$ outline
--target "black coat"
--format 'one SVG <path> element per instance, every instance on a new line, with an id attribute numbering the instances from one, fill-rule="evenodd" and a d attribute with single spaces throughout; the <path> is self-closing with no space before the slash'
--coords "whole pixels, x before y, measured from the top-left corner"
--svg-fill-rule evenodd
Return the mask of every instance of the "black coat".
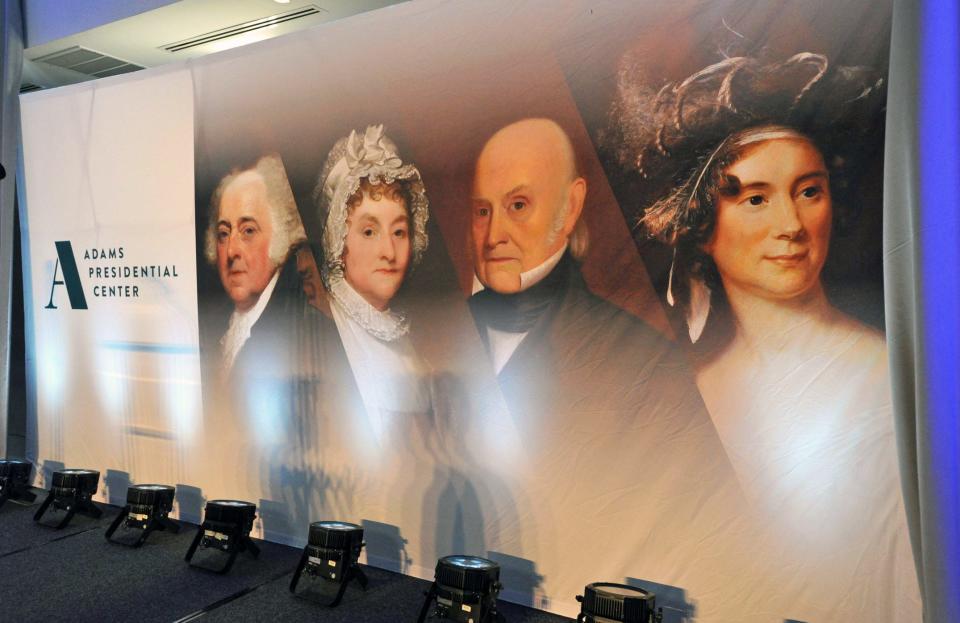
<path id="1" fill-rule="evenodd" d="M 734 473 L 695 384 L 692 370 L 678 346 L 635 316 L 590 293 L 575 262 L 566 256 L 555 269 L 552 298 L 497 376 L 500 391 L 521 436 L 531 472 L 548 483 L 542 489 L 548 491 L 572 482 L 596 482 L 597 490 L 626 491 L 645 483 L 651 494 L 662 498 L 689 487 L 691 479 L 702 486 L 737 492 Z M 680 515 L 692 510 L 681 503 L 663 511 Z M 482 338 L 487 341 L 485 327 L 478 323 Z M 570 496 L 571 504 L 581 498 Z"/>
<path id="2" fill-rule="evenodd" d="M 291 257 L 280 269 L 280 275 L 269 300 L 261 315 L 251 329 L 249 337 L 237 355 L 228 377 L 224 379 L 219 372 L 221 357 L 219 339 L 226 327 L 217 334 L 218 342 L 208 348 L 204 389 L 212 391 L 222 405 L 229 405 L 235 427 L 248 430 L 254 440 L 266 434 L 292 451 L 297 448 L 304 451 L 317 445 L 322 436 L 326 418 L 339 417 L 363 407 L 334 320 L 308 304 L 296 267 L 295 258 Z"/>

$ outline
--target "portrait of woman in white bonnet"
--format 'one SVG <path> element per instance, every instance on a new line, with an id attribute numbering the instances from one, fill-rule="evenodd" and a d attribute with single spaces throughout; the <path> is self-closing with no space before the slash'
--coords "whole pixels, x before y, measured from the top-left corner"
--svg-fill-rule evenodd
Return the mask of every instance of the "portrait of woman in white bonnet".
<path id="1" fill-rule="evenodd" d="M 323 224 L 323 258 L 320 269 L 333 316 L 365 407 L 373 434 L 382 438 L 399 414 L 424 413 L 431 407 L 424 363 L 415 350 L 409 336 L 409 319 L 390 305 L 409 273 L 419 262 L 427 246 L 428 201 L 418 169 L 412 164 L 403 162 L 394 143 L 385 133 L 382 125 L 371 125 L 363 131 L 354 131 L 337 141 L 323 165 L 313 196 Z"/>

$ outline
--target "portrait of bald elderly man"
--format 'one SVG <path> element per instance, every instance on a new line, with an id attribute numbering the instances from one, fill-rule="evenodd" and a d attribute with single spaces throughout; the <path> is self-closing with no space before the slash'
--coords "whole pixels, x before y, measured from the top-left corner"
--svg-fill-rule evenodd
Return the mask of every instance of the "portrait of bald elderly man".
<path id="1" fill-rule="evenodd" d="M 738 514 L 745 504 L 742 490 L 695 384 L 691 368 L 675 344 L 638 317 L 591 293 L 580 271 L 589 244 L 619 243 L 598 237 L 589 241 L 582 214 L 591 209 L 590 188 L 578 165 L 578 154 L 567 132 L 551 119 L 523 119 L 499 129 L 484 144 L 475 163 L 471 200 L 470 237 L 475 281 L 468 305 L 489 359 L 477 364 L 477 374 L 494 375 L 489 389 L 497 388 L 508 415 L 507 424 L 491 409 L 470 421 L 483 438 L 484 427 L 496 427 L 498 438 L 513 434 L 521 440 L 520 453 L 499 456 L 517 478 L 529 478 L 523 494 L 532 509 L 549 520 L 551 534 L 572 534 L 602 526 L 607 535 L 644 535 L 642 552 L 631 551 L 627 556 L 651 560 L 735 560 L 748 528 Z M 581 541 L 554 538 L 548 555 L 562 561 L 583 556 Z M 610 265 L 608 271 L 631 270 L 630 266 Z M 725 539 L 716 539 L 717 526 L 723 526 Z M 598 231 L 616 231 L 598 224 Z"/>
<path id="2" fill-rule="evenodd" d="M 249 168 L 235 168 L 222 178 L 212 195 L 205 247 L 206 259 L 216 268 L 224 291 L 233 304 L 233 309 L 219 343 L 219 370 L 222 381 L 234 376 L 237 370 L 275 365 L 271 358 L 284 357 L 284 347 L 293 345 L 287 336 L 295 330 L 296 319 L 301 316 L 305 300 L 292 250 L 306 240 L 305 232 L 281 158 L 275 153 L 260 158 Z"/>
<path id="3" fill-rule="evenodd" d="M 673 343 L 638 318 L 590 292 L 581 274 L 580 264 L 588 248 L 588 233 L 581 214 L 589 208 L 587 181 L 578 172 L 576 155 L 569 136 L 556 122 L 546 119 L 524 119 L 500 129 L 485 143 L 476 162 L 472 191 L 471 246 L 475 276 L 469 306 L 508 408 L 517 417 L 531 420 L 585 417 L 599 424 L 604 416 L 616 427 L 645 417 L 688 418 L 709 422 L 686 362 Z"/>

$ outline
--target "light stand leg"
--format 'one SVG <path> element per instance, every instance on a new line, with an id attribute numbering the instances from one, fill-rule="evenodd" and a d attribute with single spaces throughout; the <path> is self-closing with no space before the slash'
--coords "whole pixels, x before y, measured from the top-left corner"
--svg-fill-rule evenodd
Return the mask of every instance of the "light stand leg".
<path id="1" fill-rule="evenodd" d="M 225 574 L 231 569 L 239 553 L 245 549 L 249 541 L 249 537 L 242 534 L 239 524 L 231 533 L 227 551 L 229 555 L 227 562 L 218 573 Z"/>
<path id="2" fill-rule="evenodd" d="M 336 607 L 341 601 L 346 591 L 350 581 L 352 578 L 352 574 L 349 567 L 341 582 L 335 597 L 327 606 L 332 608 Z"/>
<path id="3" fill-rule="evenodd" d="M 291 593 L 295 593 L 296 588 L 300 578 L 306 566 L 309 556 L 306 547 L 303 552 L 297 567 L 290 584 L 289 589 Z"/>
<path id="4" fill-rule="evenodd" d="M 227 561 L 223 568 L 217 572 L 222 575 L 227 573 L 232 567 L 240 551 L 240 547 L 236 545 L 231 544 L 228 549 L 229 551 L 229 556 Z"/>
<path id="5" fill-rule="evenodd" d="M 335 608 L 340 605 L 340 601 L 343 600 L 343 596 L 347 591 L 347 585 L 348 581 L 347 578 L 344 578 L 343 582 L 340 583 L 340 588 L 337 589 L 337 596 L 327 605 L 331 608 Z"/>
<path id="6" fill-rule="evenodd" d="M 34 516 L 34 521 L 38 522 L 49 507 L 52 502 L 53 502 L 54 496 L 53 492 L 51 490 L 37 511 Z"/>
<path id="7" fill-rule="evenodd" d="M 55 527 L 58 530 L 62 529 L 68 525 L 77 511 L 77 506 L 75 502 L 70 502 L 66 509 L 66 514 L 59 524 Z"/>
<path id="8" fill-rule="evenodd" d="M 155 521 L 151 521 L 143 531 L 141 535 L 133 545 L 134 548 L 138 548 L 142 546 L 146 541 L 151 532 L 157 529 L 157 525 Z"/>
<path id="9" fill-rule="evenodd" d="M 130 507 L 128 504 L 122 510 L 108 528 L 105 534 L 106 541 L 111 541 L 112 536 L 124 520 L 129 515 Z"/>
<path id="10" fill-rule="evenodd" d="M 187 553 L 185 557 L 185 561 L 189 563 L 194 555 L 199 544 L 203 536 L 204 530 L 203 524 L 198 529 L 196 535 L 188 549 Z"/>
<path id="11" fill-rule="evenodd" d="M 429 612 L 429 609 L 437 594 L 437 586 L 435 581 L 429 591 L 425 593 L 426 597 L 418 618 L 416 623 L 424 623 Z"/>
<path id="12" fill-rule="evenodd" d="M 368 583 L 366 575 L 357 563 L 353 563 L 347 568 L 337 593 L 334 599 L 329 605 L 329 607 L 336 607 L 341 601 L 344 596 L 350 582 L 355 579 L 360 585 L 362 590 L 366 590 Z"/>

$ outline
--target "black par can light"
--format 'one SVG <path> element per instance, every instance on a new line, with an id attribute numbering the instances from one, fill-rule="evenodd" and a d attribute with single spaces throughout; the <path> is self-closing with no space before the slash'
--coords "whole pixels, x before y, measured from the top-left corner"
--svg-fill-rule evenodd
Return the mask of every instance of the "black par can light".
<path id="1" fill-rule="evenodd" d="M 337 521 L 320 521 L 310 523 L 307 543 L 290 584 L 290 591 L 294 592 L 303 573 L 339 584 L 338 592 L 329 605 L 334 608 L 340 603 L 351 580 L 356 579 L 365 591 L 368 581 L 358 561 L 364 544 L 362 527 L 352 523 Z"/>
<path id="2" fill-rule="evenodd" d="M 52 506 L 57 510 L 65 511 L 65 515 L 56 528 L 60 529 L 66 526 L 77 512 L 97 519 L 102 515 L 102 511 L 93 503 L 92 497 L 98 489 L 100 475 L 99 471 L 82 469 L 68 469 L 54 472 L 52 476 L 52 486 L 47 496 L 34 516 L 34 521 L 39 522 L 44 513 Z"/>
<path id="3" fill-rule="evenodd" d="M 32 472 L 32 463 L 16 459 L 2 459 L 0 463 L 0 508 L 8 499 L 31 504 L 36 498 L 36 494 L 29 490 L 30 477 Z"/>
<path id="4" fill-rule="evenodd" d="M 622 584 L 598 582 L 586 585 L 583 596 L 577 596 L 577 601 L 581 602 L 581 611 L 577 618 L 577 623 L 660 623 L 662 619 L 662 609 L 656 610 L 654 593 L 637 587 Z"/>
<path id="5" fill-rule="evenodd" d="M 176 488 L 166 485 L 152 484 L 132 485 L 128 488 L 126 504 L 110 526 L 105 535 L 108 541 L 139 547 L 143 545 L 150 533 L 159 530 L 168 530 L 174 533 L 179 533 L 179 525 L 167 517 L 172 510 Z M 122 523 L 126 529 L 139 531 L 139 537 L 132 543 L 115 541 L 111 538 Z"/>
<path id="6" fill-rule="evenodd" d="M 465 555 L 453 555 L 439 559 L 436 566 L 435 580 L 427 594 L 417 622 L 422 623 L 426 620 L 432 605 L 435 618 L 460 623 L 490 623 L 500 620 L 497 611 L 497 598 L 502 587 L 499 581 L 500 567 L 496 562 L 483 558 Z"/>
<path id="7" fill-rule="evenodd" d="M 249 502 L 233 500 L 214 500 L 206 502 L 203 521 L 185 557 L 186 562 L 190 562 L 199 546 L 219 550 L 229 555 L 224 567 L 214 570 L 223 575 L 228 572 L 240 552 L 247 551 L 256 559 L 259 555 L 259 548 L 249 537 L 256 514 L 256 505 Z"/>

